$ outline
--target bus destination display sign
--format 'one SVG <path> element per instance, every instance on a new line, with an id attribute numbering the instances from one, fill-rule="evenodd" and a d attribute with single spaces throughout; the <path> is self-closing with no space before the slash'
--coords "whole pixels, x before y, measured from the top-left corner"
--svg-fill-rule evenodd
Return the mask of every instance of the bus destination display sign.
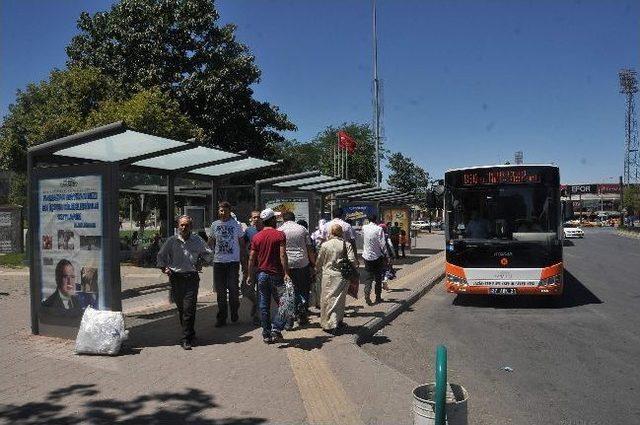
<path id="1" fill-rule="evenodd" d="M 463 174 L 463 185 L 466 186 L 486 185 L 507 184 L 516 184 L 541 183 L 541 177 L 539 173 L 531 173 L 524 169 L 487 169 L 485 170 L 472 170 L 468 171 Z"/>

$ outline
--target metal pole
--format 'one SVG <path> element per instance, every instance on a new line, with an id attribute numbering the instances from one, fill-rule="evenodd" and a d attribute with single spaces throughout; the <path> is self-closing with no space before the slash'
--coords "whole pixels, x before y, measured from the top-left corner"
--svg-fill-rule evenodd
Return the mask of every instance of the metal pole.
<path id="1" fill-rule="evenodd" d="M 380 118 L 379 95 L 379 86 L 377 64 L 378 60 L 377 47 L 377 30 L 376 1 L 373 0 L 373 40 L 374 62 L 373 66 L 374 78 L 374 119 L 375 141 L 375 161 L 376 167 L 375 171 L 376 187 L 380 187 Z"/>
<path id="2" fill-rule="evenodd" d="M 174 224 L 175 219 L 174 214 L 174 199 L 175 189 L 174 184 L 175 180 L 175 176 L 171 174 L 167 176 L 167 201 L 166 208 L 167 206 L 166 218 L 167 222 L 166 229 L 166 238 L 173 236 L 174 232 Z"/>
<path id="3" fill-rule="evenodd" d="M 348 160 L 349 154 L 348 150 L 345 150 L 346 166 L 345 178 L 348 179 Z"/>
<path id="4" fill-rule="evenodd" d="M 439 345 L 436 350 L 436 378 L 435 401 L 435 425 L 445 425 L 446 421 L 446 399 L 447 377 L 447 348 L 443 345 Z"/>
<path id="5" fill-rule="evenodd" d="M 338 152 L 338 146 L 337 144 L 333 146 L 333 175 L 335 178 L 338 174 L 337 172 L 338 168 L 338 164 L 336 160 L 336 159 Z M 340 140 L 340 136 L 338 136 L 338 141 Z"/>
<path id="6" fill-rule="evenodd" d="M 38 200 L 34 198 L 33 192 L 38 190 L 34 187 L 33 166 L 33 156 L 28 151 L 27 156 L 27 211 L 28 223 L 26 256 L 28 260 L 29 268 L 31 319 L 31 332 L 35 335 L 39 334 L 39 329 L 38 314 L 40 301 L 38 295 L 38 290 L 35 286 L 41 282 L 36 282 L 36 271 L 35 256 L 37 240 L 38 235 L 35 228 L 37 210 Z"/>

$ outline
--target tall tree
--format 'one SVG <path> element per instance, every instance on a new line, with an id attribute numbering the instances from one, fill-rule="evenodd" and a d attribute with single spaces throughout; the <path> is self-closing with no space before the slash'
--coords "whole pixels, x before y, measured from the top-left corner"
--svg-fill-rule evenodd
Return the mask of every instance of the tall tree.
<path id="1" fill-rule="evenodd" d="M 338 127 L 328 126 L 307 143 L 300 143 L 289 141 L 282 153 L 285 160 L 285 165 L 293 172 L 319 170 L 328 175 L 333 175 L 334 155 L 339 130 L 346 131 L 356 142 L 354 153 L 348 155 L 348 177 L 359 182 L 370 183 L 375 181 L 375 149 L 373 132 L 368 124 L 344 123 Z"/>
<path id="2" fill-rule="evenodd" d="M 388 167 L 391 172 L 387 179 L 388 185 L 400 192 L 412 194 L 420 199 L 422 203 L 426 202 L 426 195 L 428 188 L 429 174 L 421 167 L 415 164 L 409 157 L 405 157 L 402 153 L 398 152 L 391 155 L 388 159 Z"/>
<path id="3" fill-rule="evenodd" d="M 75 36 L 67 48 L 69 64 L 95 67 L 117 82 L 120 91 L 131 92 L 157 87 L 177 101 L 182 112 L 203 130 L 201 142 L 232 150 L 246 149 L 253 155 L 274 154 L 284 138 L 277 131 L 295 130 L 295 126 L 273 105 L 255 100 L 251 86 L 259 82 L 261 73 L 249 48 L 235 39 L 235 25 L 218 25 L 219 17 L 212 0 L 122 0 L 107 11 L 90 15 L 83 12 L 78 21 L 79 35 Z"/>
<path id="4" fill-rule="evenodd" d="M 23 91 L 19 91 L 15 102 L 9 107 L 9 111 L 0 128 L 0 168 L 17 172 L 16 178 L 12 180 L 10 199 L 14 202 L 24 205 L 26 190 L 24 174 L 26 170 L 26 152 L 28 147 L 115 121 L 124 120 L 134 129 L 141 131 L 184 140 L 198 134 L 198 128 L 181 113 L 178 104 L 156 88 L 142 91 L 134 94 L 127 99 L 123 93 L 119 92 L 112 81 L 95 68 L 80 68 L 74 66 L 67 70 L 53 70 L 48 79 L 37 84 L 31 84 Z M 138 177 L 141 184 L 148 176 Z"/>

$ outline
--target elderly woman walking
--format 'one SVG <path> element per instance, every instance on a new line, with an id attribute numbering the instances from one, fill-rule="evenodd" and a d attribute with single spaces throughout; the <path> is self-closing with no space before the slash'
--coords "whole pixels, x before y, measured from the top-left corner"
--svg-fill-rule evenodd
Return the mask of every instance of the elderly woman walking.
<path id="1" fill-rule="evenodd" d="M 342 227 L 338 224 L 333 224 L 329 230 L 329 240 L 321 245 L 316 262 L 316 270 L 318 279 L 321 279 L 321 295 L 320 299 L 321 309 L 321 326 L 325 331 L 334 332 L 341 326 L 344 315 L 346 296 L 349 281 L 342 276 L 338 262 L 346 255 L 351 264 L 355 264 L 355 257 L 351 245 L 344 242 Z"/>

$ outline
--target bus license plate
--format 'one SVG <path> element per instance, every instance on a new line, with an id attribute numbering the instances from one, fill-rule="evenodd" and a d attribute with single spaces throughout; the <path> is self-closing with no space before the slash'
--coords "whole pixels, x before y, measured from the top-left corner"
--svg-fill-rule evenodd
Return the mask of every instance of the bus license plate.
<path id="1" fill-rule="evenodd" d="M 489 288 L 489 294 L 496 295 L 516 295 L 516 288 Z"/>

